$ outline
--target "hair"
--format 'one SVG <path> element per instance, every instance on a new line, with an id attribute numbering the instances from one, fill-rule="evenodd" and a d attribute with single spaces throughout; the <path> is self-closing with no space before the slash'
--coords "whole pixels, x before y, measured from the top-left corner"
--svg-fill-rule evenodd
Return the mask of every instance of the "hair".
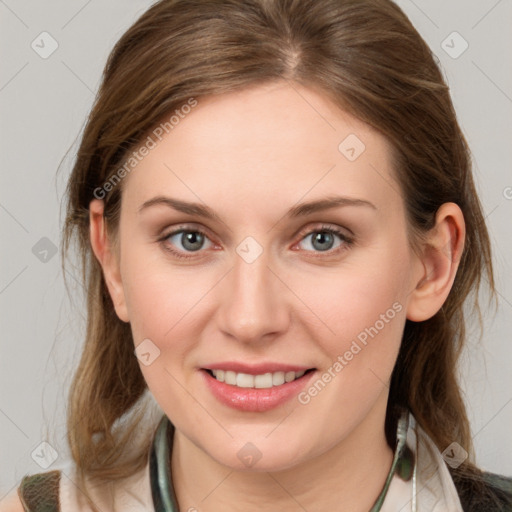
<path id="1" fill-rule="evenodd" d="M 397 415 L 402 408 L 408 408 L 441 451 L 456 440 L 470 455 L 454 473 L 478 480 L 469 423 L 457 375 L 457 363 L 466 340 L 465 304 L 477 311 L 481 322 L 478 292 L 485 276 L 492 297 L 495 293 L 489 236 L 472 176 L 470 151 L 461 129 L 437 59 L 401 9 L 390 0 L 161 0 L 150 7 L 117 42 L 106 63 L 97 97 L 86 124 L 66 191 L 67 201 L 62 250 L 63 263 L 74 241 L 81 258 L 82 277 L 87 293 L 87 325 L 83 352 L 70 389 L 67 424 L 71 455 L 79 470 L 92 478 L 109 480 L 131 475 L 146 464 L 149 438 L 136 450 L 126 450 L 138 430 L 143 416 L 138 407 L 147 397 L 147 387 L 135 355 L 130 324 L 118 319 L 99 263 L 92 251 L 89 238 L 89 204 L 98 188 L 104 186 L 126 162 L 126 158 L 160 120 L 193 99 L 216 95 L 281 80 L 318 90 L 338 106 L 380 132 L 391 145 L 396 176 L 405 202 L 411 244 L 418 243 L 435 224 L 435 214 L 443 203 L 454 202 L 463 210 L 467 235 L 454 284 L 441 310 L 424 322 L 406 322 L 398 358 L 392 374 L 386 418 L 386 437 L 394 449 Z M 108 237 L 116 242 L 123 182 L 104 193 L 104 216 Z M 128 412 L 140 412 L 124 423 Z"/>

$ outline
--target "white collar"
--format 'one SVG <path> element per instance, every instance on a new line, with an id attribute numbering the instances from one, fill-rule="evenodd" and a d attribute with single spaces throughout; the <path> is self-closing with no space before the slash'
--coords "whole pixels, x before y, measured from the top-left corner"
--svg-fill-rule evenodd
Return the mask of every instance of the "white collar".
<path id="1" fill-rule="evenodd" d="M 412 476 L 408 481 L 401 478 L 398 472 L 394 474 L 379 512 L 463 512 L 457 491 L 445 461 L 439 450 L 428 435 L 416 421 L 412 413 L 408 412 L 408 423 L 405 442 L 408 448 L 413 455 L 414 465 Z"/>

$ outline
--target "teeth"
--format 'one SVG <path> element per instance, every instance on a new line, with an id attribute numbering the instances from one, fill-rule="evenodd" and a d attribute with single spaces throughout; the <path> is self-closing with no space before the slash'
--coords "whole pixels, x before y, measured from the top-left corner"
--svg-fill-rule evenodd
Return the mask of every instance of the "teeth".
<path id="1" fill-rule="evenodd" d="M 233 371 L 226 371 L 218 369 L 211 371 L 216 379 L 221 382 L 243 388 L 256 388 L 260 389 L 265 388 L 270 388 L 274 386 L 278 386 L 292 381 L 303 376 L 306 371 L 293 372 L 295 371 L 285 372 L 280 371 L 272 373 L 268 373 L 257 375 L 253 375 L 242 373 L 237 373 Z"/>
<path id="2" fill-rule="evenodd" d="M 276 386 L 284 384 L 285 380 L 285 373 L 281 371 L 282 372 L 276 372 L 272 374 L 272 383 L 275 387 Z"/>
<path id="3" fill-rule="evenodd" d="M 236 385 L 239 387 L 250 388 L 254 387 L 254 378 L 252 375 L 240 373 L 236 373 Z"/>

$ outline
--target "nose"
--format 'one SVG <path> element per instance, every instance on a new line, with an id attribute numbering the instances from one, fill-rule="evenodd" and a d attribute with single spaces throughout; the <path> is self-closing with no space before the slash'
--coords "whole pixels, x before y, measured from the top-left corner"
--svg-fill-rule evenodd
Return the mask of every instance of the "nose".
<path id="1" fill-rule="evenodd" d="M 290 317 L 290 292 L 277 272 L 271 267 L 264 251 L 255 261 L 249 263 L 237 254 L 234 258 L 234 266 L 223 281 L 217 317 L 220 329 L 225 335 L 244 343 L 256 343 L 273 339 L 287 330 Z"/>

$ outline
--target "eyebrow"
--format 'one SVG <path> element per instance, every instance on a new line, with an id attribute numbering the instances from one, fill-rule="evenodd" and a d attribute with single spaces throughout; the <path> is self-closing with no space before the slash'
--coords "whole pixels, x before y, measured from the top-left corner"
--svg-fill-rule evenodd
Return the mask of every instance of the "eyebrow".
<path id="1" fill-rule="evenodd" d="M 341 196 L 329 196 L 324 198 L 308 202 L 300 203 L 294 206 L 284 215 L 289 218 L 296 218 L 312 214 L 313 213 L 337 207 L 348 206 L 364 206 L 377 210 L 377 207 L 372 203 L 366 200 Z M 164 205 L 181 212 L 187 214 L 199 216 L 209 219 L 223 222 L 221 218 L 209 207 L 199 203 L 189 202 L 163 196 L 157 196 L 144 202 L 137 210 L 140 213 L 151 206 L 158 205 Z"/>

